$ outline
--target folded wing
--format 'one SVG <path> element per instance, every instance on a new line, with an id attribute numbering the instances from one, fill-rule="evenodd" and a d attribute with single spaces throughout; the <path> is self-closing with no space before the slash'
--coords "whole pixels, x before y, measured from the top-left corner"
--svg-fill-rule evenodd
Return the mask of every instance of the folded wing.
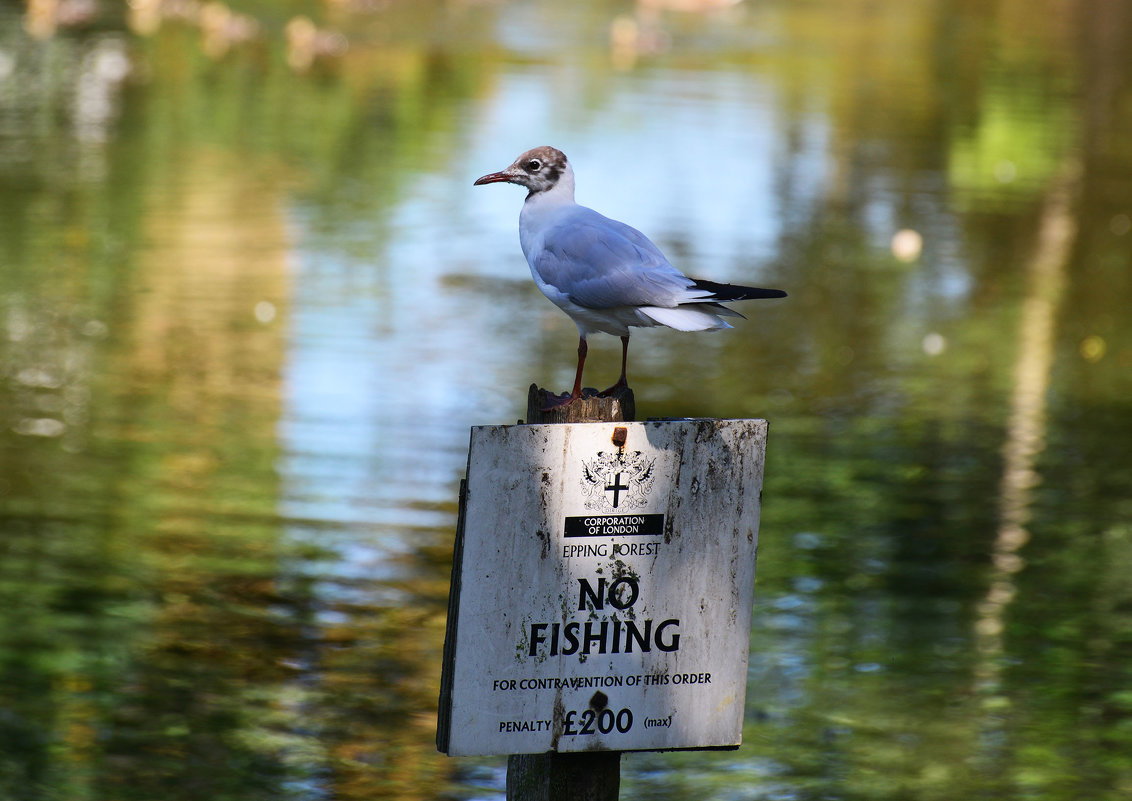
<path id="1" fill-rule="evenodd" d="M 576 305 L 595 310 L 634 307 L 653 322 L 681 330 L 696 330 L 729 327 L 719 316 L 743 316 L 719 303 L 746 299 L 786 297 L 786 292 L 689 278 L 672 266 L 656 246 L 636 229 L 581 206 L 575 206 L 544 233 L 541 250 L 533 266 L 540 278 Z"/>

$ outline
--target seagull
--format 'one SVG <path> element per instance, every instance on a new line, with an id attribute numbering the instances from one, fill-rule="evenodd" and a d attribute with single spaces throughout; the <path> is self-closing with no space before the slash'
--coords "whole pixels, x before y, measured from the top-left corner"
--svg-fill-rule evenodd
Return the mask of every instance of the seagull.
<path id="1" fill-rule="evenodd" d="M 588 350 L 587 336 L 597 331 L 620 337 L 622 344 L 621 374 L 617 382 L 599 394 L 605 397 L 627 386 L 626 369 L 630 327 L 666 326 L 683 332 L 732 328 L 722 316 L 744 316 L 720 303 L 740 300 L 787 297 L 785 291 L 726 284 L 691 278 L 680 272 L 644 234 L 626 224 L 604 216 L 574 201 L 575 183 L 573 169 L 563 152 L 545 145 L 524 152 L 506 169 L 480 177 L 473 184 L 512 183 L 529 189 L 519 220 L 520 243 L 537 287 L 552 302 L 572 318 L 579 331 L 577 371 L 572 392 L 559 398 L 552 406 L 565 405 L 581 397 L 583 368 Z"/>

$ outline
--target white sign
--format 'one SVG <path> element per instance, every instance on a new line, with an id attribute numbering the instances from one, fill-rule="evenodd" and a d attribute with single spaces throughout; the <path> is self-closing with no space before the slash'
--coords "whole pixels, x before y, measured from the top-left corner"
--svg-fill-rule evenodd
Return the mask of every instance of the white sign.
<path id="1" fill-rule="evenodd" d="M 765 420 L 695 420 L 657 422 L 495 426 L 472 428 L 467 485 L 456 549 L 441 695 L 438 747 L 449 755 L 470 755 L 736 746 L 741 742 L 766 431 Z"/>

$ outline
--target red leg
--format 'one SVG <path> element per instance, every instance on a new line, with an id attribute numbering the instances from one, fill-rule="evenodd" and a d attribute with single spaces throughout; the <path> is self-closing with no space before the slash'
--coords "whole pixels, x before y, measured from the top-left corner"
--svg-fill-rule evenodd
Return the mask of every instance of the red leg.
<path id="1" fill-rule="evenodd" d="M 588 350 L 588 345 L 584 336 L 580 336 L 578 347 L 578 363 L 576 372 L 576 376 L 570 400 L 580 397 L 582 389 L 582 378 L 584 365 Z"/>
<path id="2" fill-rule="evenodd" d="M 553 408 L 566 405 L 570 403 L 581 396 L 582 388 L 582 377 L 584 365 L 588 351 L 588 347 L 587 342 L 584 336 L 580 336 L 578 347 L 578 362 L 575 380 L 572 392 L 569 396 L 559 396 L 559 399 L 544 408 L 544 411 Z"/>
<path id="3" fill-rule="evenodd" d="M 622 360 L 620 377 L 616 383 L 598 394 L 602 396 L 607 396 L 622 388 L 627 386 L 626 368 L 627 364 L 627 353 L 629 341 L 629 335 L 621 336 L 622 348 Z"/>

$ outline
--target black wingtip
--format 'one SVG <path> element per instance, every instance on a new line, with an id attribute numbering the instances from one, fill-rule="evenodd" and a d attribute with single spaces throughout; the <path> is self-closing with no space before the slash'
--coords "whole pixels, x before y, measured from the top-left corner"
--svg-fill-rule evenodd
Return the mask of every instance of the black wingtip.
<path id="1" fill-rule="evenodd" d="M 788 296 L 784 290 L 751 287 L 739 285 L 725 284 L 704 280 L 692 279 L 696 288 L 712 292 L 712 300 L 731 301 L 753 299 L 761 299 L 784 298 Z"/>

